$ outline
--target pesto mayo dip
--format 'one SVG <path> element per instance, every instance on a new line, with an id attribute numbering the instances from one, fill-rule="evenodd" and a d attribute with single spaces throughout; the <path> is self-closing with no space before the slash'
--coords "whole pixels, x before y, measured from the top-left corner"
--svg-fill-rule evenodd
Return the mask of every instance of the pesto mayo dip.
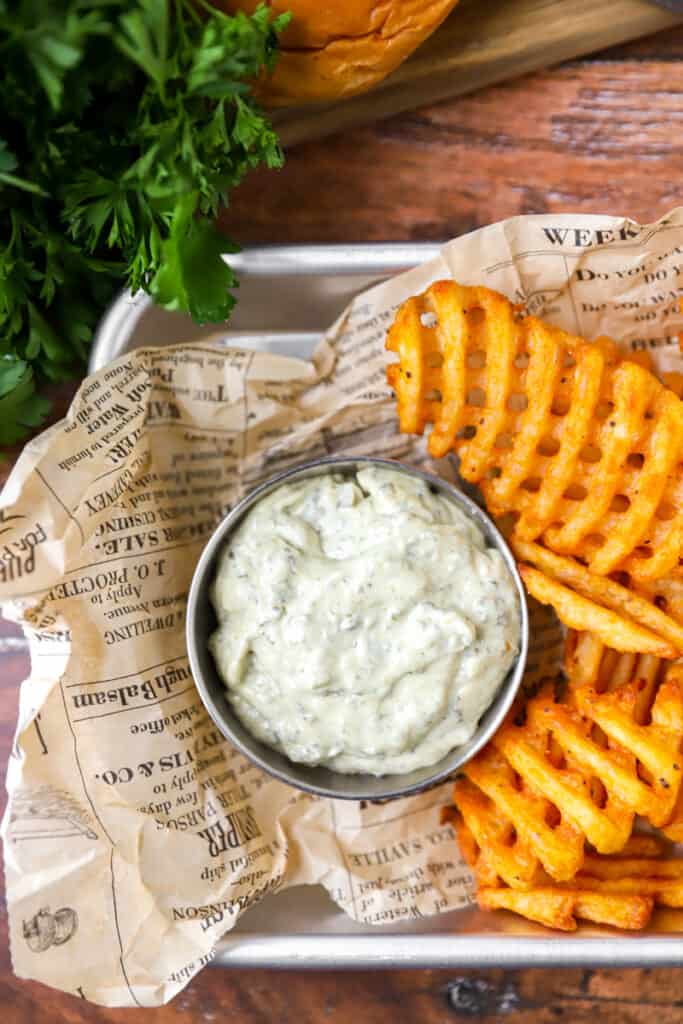
<path id="1" fill-rule="evenodd" d="M 210 594 L 219 624 L 208 643 L 235 714 L 255 737 L 299 763 L 324 766 L 342 773 L 395 774 L 430 766 L 470 738 L 519 652 L 520 612 L 516 586 L 500 552 L 487 546 L 482 531 L 451 500 L 432 492 L 424 481 L 387 468 L 368 466 L 351 475 L 329 474 L 279 486 L 250 509 L 221 554 Z"/>

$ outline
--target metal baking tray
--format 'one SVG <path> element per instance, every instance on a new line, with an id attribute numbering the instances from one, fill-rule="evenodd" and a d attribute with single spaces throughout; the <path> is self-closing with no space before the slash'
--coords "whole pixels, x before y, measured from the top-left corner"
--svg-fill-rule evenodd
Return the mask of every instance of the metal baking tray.
<path id="1" fill-rule="evenodd" d="M 586 925 L 570 935 L 549 931 L 503 912 L 485 913 L 474 907 L 422 919 L 384 926 L 368 926 L 354 923 L 333 903 L 321 886 L 304 886 L 273 895 L 249 910 L 219 944 L 213 965 L 237 967 L 364 969 L 393 967 L 438 968 L 554 966 L 646 966 L 683 964 L 683 912 L 659 911 L 647 932 L 629 936 Z M 301 245 L 251 248 L 229 258 L 240 278 L 239 301 L 228 325 L 196 326 L 188 317 L 156 308 L 145 294 L 120 296 L 106 313 L 97 332 L 90 357 L 91 372 L 132 348 L 215 338 L 231 344 L 308 358 L 322 334 L 358 291 L 437 255 L 439 244 L 393 243 L 354 245 Z"/>

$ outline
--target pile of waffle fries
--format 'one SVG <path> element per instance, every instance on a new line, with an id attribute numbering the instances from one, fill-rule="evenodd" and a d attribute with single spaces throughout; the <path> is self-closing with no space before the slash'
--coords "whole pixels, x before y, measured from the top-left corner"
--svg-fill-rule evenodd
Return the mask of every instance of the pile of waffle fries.
<path id="1" fill-rule="evenodd" d="M 654 906 L 683 907 L 683 861 L 671 855 L 671 844 L 683 839 L 683 635 L 683 406 L 680 374 L 656 378 L 647 358 L 627 358 L 609 338 L 588 342 L 530 316 L 493 291 L 442 280 L 401 306 L 387 337 L 387 348 L 399 357 L 386 371 L 396 396 L 401 430 L 420 434 L 431 423 L 428 445 L 433 457 L 457 453 L 462 477 L 480 488 L 488 510 L 508 538 L 529 594 L 553 608 L 568 631 L 563 673 L 518 705 L 487 747 L 469 762 L 455 786 L 453 817 L 462 852 L 476 875 L 480 907 L 506 909 L 551 927 L 572 931 L 580 919 L 630 930 L 645 927 Z M 649 834 L 634 833 L 635 824 L 648 823 Z"/>

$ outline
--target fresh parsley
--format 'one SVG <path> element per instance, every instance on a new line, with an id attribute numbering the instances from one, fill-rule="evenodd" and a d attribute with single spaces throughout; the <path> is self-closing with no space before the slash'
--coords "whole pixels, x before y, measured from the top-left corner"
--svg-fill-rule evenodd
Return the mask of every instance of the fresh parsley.
<path id="1" fill-rule="evenodd" d="M 265 5 L 252 14 L 228 15 L 200 0 L 0 0 L 0 445 L 16 443 L 42 422 L 50 407 L 38 390 L 46 381 L 67 379 L 83 368 L 95 323 L 120 286 L 146 290 L 165 307 L 187 311 L 198 321 L 223 321 L 236 302 L 231 292 L 238 282 L 220 255 L 234 247 L 214 228 L 213 219 L 233 187 L 255 166 L 281 167 L 283 156 L 275 132 L 252 98 L 249 83 L 275 63 L 278 36 L 289 16 L 274 19 Z"/>

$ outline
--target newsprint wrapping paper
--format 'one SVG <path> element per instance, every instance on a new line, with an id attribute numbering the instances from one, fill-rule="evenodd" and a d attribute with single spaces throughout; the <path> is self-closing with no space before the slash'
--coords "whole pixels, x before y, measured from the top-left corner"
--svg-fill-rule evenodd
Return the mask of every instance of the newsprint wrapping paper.
<path id="1" fill-rule="evenodd" d="M 12 957 L 15 972 L 104 1005 L 158 1006 L 176 994 L 211 958 L 217 941 L 249 906 L 286 887 L 320 882 L 349 916 L 375 926 L 428 915 L 472 902 L 471 878 L 459 855 L 451 827 L 439 822 L 439 809 L 449 798 L 450 784 L 401 801 L 367 805 L 311 798 L 263 775 L 225 742 L 204 711 L 189 671 L 184 638 L 185 599 L 196 559 L 218 520 L 254 484 L 285 467 L 325 454 L 373 454 L 424 462 L 423 444 L 397 434 L 395 413 L 385 379 L 384 335 L 399 302 L 441 277 L 491 286 L 566 329 L 591 338 L 610 333 L 628 350 L 652 350 L 661 369 L 678 367 L 683 275 L 683 210 L 649 226 L 603 216 L 520 217 L 494 225 L 446 244 L 439 258 L 360 295 L 328 331 L 312 363 L 207 343 L 135 350 L 84 381 L 66 418 L 26 445 L 0 498 L 0 592 L 6 616 L 22 624 L 31 645 L 31 674 L 21 687 L 17 733 L 7 777 L 9 803 L 3 825 Z M 536 622 L 531 672 L 556 655 Z"/>

